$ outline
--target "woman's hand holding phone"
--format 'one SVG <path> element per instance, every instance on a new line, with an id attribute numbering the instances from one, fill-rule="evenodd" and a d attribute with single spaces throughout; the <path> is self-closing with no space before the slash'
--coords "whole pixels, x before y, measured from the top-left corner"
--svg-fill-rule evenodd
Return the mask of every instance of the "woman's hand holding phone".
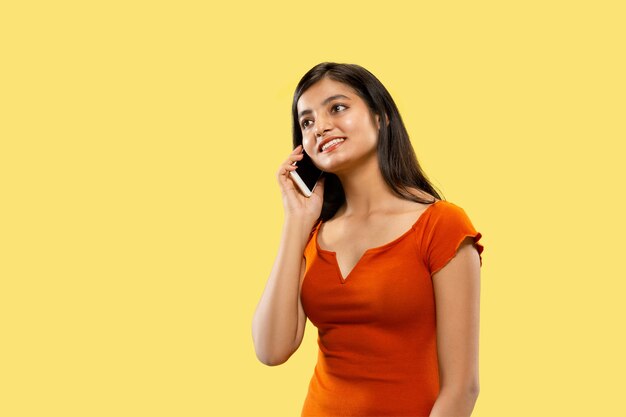
<path id="1" fill-rule="evenodd" d="M 319 217 L 321 213 L 324 189 L 324 176 L 319 180 L 311 196 L 307 197 L 302 193 L 289 173 L 297 168 L 295 164 L 304 157 L 301 144 L 290 153 L 288 157 L 280 166 L 277 176 L 283 199 L 283 204 L 286 216 L 300 216 L 312 226 Z"/>

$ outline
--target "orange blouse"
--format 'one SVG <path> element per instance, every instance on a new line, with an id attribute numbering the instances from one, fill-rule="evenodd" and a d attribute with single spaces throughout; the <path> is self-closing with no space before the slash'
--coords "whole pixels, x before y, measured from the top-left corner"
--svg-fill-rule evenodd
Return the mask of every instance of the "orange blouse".
<path id="1" fill-rule="evenodd" d="M 451 260 L 465 237 L 472 236 L 482 264 L 483 247 L 478 241 L 481 237 L 462 208 L 445 200 L 439 200 L 429 206 L 409 230 L 394 240 L 384 245 L 366 250 L 345 281 L 342 276 L 334 252 L 322 249 L 317 242 L 317 235 L 321 222 L 313 228 L 305 249 L 306 269 L 301 291 L 302 306 L 308 318 L 318 329 L 318 358 L 302 410 L 301 416 L 428 416 L 440 391 L 436 339 L 436 315 L 434 293 L 431 276 Z"/>

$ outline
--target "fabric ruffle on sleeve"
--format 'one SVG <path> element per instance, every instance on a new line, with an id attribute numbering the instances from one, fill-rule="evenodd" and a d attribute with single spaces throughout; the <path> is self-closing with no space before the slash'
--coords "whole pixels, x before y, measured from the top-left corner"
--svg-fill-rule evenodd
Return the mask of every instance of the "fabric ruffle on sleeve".
<path id="1" fill-rule="evenodd" d="M 484 249 L 483 245 L 478 242 L 482 237 L 481 233 L 477 232 L 465 211 L 460 207 L 452 203 L 447 202 L 442 210 L 438 214 L 432 225 L 427 237 L 426 246 L 426 260 L 431 276 L 437 272 L 447 264 L 455 255 L 461 243 L 469 236 L 473 238 L 474 246 L 478 252 L 480 260 L 480 264 L 482 267 L 482 253 Z"/>

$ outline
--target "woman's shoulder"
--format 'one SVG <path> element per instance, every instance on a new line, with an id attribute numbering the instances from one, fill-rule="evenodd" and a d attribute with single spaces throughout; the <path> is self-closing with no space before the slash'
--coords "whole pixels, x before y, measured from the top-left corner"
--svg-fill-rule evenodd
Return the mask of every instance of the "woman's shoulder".
<path id="1" fill-rule="evenodd" d="M 429 216 L 427 228 L 446 228 L 459 229 L 472 224 L 471 220 L 464 208 L 453 202 L 446 200 L 439 200 L 433 204 L 431 209 L 429 209 Z"/>
<path id="2" fill-rule="evenodd" d="M 441 199 L 423 191 L 415 189 L 410 189 L 411 193 L 412 194 L 420 200 L 418 201 L 405 201 L 409 208 L 418 212 L 424 214 L 427 212 L 431 215 L 435 212 L 439 213 L 444 212 L 454 205 L 446 200 Z"/>
<path id="3" fill-rule="evenodd" d="M 436 212 L 439 214 L 449 215 L 453 215 L 456 213 L 462 213 L 465 211 L 462 207 L 451 201 L 443 199 L 435 199 L 437 200 L 433 203 L 428 206 L 433 206 L 432 211 Z"/>
<path id="4" fill-rule="evenodd" d="M 456 212 L 464 212 L 464 208 L 454 202 L 447 200 L 442 200 L 437 200 L 434 204 L 440 212 L 447 212 L 451 213 Z"/>
<path id="5" fill-rule="evenodd" d="M 425 191 L 409 187 L 409 191 L 421 201 L 406 201 L 405 203 L 409 206 L 409 210 L 415 210 L 424 215 L 424 223 L 431 227 L 435 227 L 443 220 L 444 223 L 449 222 L 467 221 L 468 217 L 464 209 L 454 202 L 436 197 Z"/>

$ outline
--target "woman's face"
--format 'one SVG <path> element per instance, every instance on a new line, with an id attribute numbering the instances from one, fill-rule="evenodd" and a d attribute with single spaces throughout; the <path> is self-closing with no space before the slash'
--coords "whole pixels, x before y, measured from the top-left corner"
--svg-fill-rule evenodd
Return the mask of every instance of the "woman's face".
<path id="1" fill-rule="evenodd" d="M 297 103 L 298 120 L 302 134 L 304 150 L 311 158 L 317 167 L 327 172 L 336 173 L 352 167 L 368 158 L 376 157 L 379 122 L 379 116 L 373 119 L 369 108 L 363 99 L 349 86 L 326 77 L 313 85 L 302 94 Z M 339 138 L 344 139 L 332 145 L 333 138 Z M 327 143 L 331 143 L 327 148 L 321 149 Z"/>

